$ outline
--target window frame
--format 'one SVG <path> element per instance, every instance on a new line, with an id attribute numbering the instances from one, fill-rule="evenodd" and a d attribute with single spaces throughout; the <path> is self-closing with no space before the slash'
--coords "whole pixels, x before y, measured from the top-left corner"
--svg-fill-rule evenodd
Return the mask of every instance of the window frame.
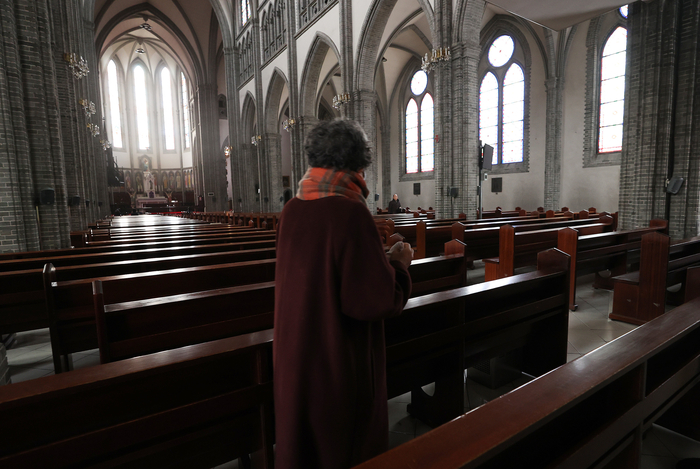
<path id="1" fill-rule="evenodd" d="M 477 92 L 480 96 L 480 90 L 483 80 L 489 72 L 493 73 L 498 84 L 498 148 L 497 157 L 498 163 L 493 165 L 489 173 L 495 175 L 500 174 L 523 173 L 529 172 L 530 147 L 530 100 L 532 83 L 531 78 L 531 55 L 527 39 L 520 30 L 505 19 L 495 19 L 493 23 L 488 26 L 482 36 L 480 57 L 478 70 Z M 523 161 L 514 163 L 502 163 L 503 141 L 503 90 L 505 77 L 512 64 L 516 64 L 522 69 L 524 80 L 523 111 Z M 493 41 L 504 35 L 510 36 L 514 43 L 514 49 L 513 54 L 507 62 L 498 68 L 491 65 L 488 59 L 488 53 Z M 477 133 L 480 127 L 480 116 L 481 104 L 479 95 L 477 107 Z"/>
<path id="2" fill-rule="evenodd" d="M 607 42 L 618 27 L 624 27 L 629 32 L 628 21 L 620 13 L 618 8 L 606 14 L 591 20 L 586 41 L 587 52 L 584 124 L 583 168 L 621 165 L 622 151 L 598 153 L 599 143 L 600 103 L 602 54 Z M 628 116 L 629 53 L 626 53 L 624 115 Z M 624 128 L 625 116 L 623 122 L 623 142 L 625 133 Z M 629 41 L 625 50 L 629 52 Z M 633 7 L 630 3 L 630 14 Z"/>
<path id="3" fill-rule="evenodd" d="M 430 180 L 435 178 L 436 168 L 436 163 L 437 145 L 434 145 L 433 156 L 433 171 L 421 171 L 421 153 L 420 149 L 422 140 L 421 131 L 421 117 L 422 103 L 425 96 L 430 94 L 433 101 L 433 134 L 435 134 L 435 112 L 437 105 L 433 80 L 430 73 L 427 73 L 428 77 L 428 82 L 425 90 L 418 96 L 413 93 L 410 87 L 411 81 L 416 72 L 422 69 L 418 61 L 413 61 L 408 64 L 398 82 L 400 87 L 400 92 L 399 101 L 400 105 L 399 114 L 400 121 L 399 132 L 399 142 L 400 148 L 399 155 L 400 159 L 399 170 L 399 181 L 413 181 Z M 419 148 L 418 157 L 418 172 L 412 173 L 407 173 L 406 140 L 406 109 L 411 99 L 415 99 L 418 110 L 418 144 Z"/>
<path id="4" fill-rule="evenodd" d="M 252 6 L 250 0 L 241 0 L 238 2 L 239 14 L 240 24 L 241 28 L 245 27 L 250 21 L 252 17 Z M 244 16 L 243 5 L 245 2 L 246 11 L 247 15 L 244 20 Z"/>
<path id="5" fill-rule="evenodd" d="M 126 132 L 124 113 L 126 96 L 124 87 L 125 83 L 124 69 L 116 56 L 113 56 L 107 63 L 104 75 L 104 85 L 106 93 L 103 93 L 108 97 L 104 101 L 107 108 L 107 112 L 105 112 L 105 120 L 108 127 L 105 131 L 113 140 L 113 129 L 112 108 L 110 88 L 110 81 L 108 69 L 110 62 L 114 62 L 116 71 L 117 86 L 119 106 L 119 114 L 122 145 L 118 147 L 110 140 L 113 150 L 127 151 L 127 144 L 128 132 Z"/>
<path id="6" fill-rule="evenodd" d="M 155 147 L 155 143 L 153 129 L 153 120 L 151 116 L 148 116 L 148 133 L 149 147 L 145 149 L 141 149 L 139 145 L 139 128 L 137 102 L 135 84 L 135 73 L 136 67 L 142 67 L 146 83 L 145 83 L 147 110 L 157 110 L 152 106 L 158 102 L 154 98 L 154 81 L 150 69 L 140 58 L 132 61 L 129 68 L 130 72 L 130 86 L 131 90 L 129 95 L 132 101 L 132 110 L 135 129 L 133 133 L 134 151 L 137 153 L 154 154 L 159 150 Z"/>
<path id="7" fill-rule="evenodd" d="M 179 78 L 178 82 L 179 86 L 178 98 L 179 106 L 179 110 L 178 114 L 182 116 L 182 123 L 181 127 L 182 131 L 180 137 L 181 147 L 183 153 L 192 150 L 192 131 L 191 124 L 192 120 L 191 111 L 191 98 L 190 81 L 183 70 L 178 70 L 179 74 Z M 187 109 L 185 109 L 183 90 L 183 77 L 184 79 L 184 87 L 187 91 Z"/>
<path id="8" fill-rule="evenodd" d="M 172 77 L 173 73 L 167 65 L 167 64 L 161 62 L 157 68 L 156 77 L 156 84 L 155 88 L 157 93 L 158 107 L 159 113 L 158 119 L 159 123 L 162 127 L 162 132 L 160 132 L 160 142 L 163 154 L 173 154 L 178 152 L 178 125 L 175 123 L 179 121 L 176 116 L 176 112 L 173 97 L 173 81 Z M 162 73 L 164 69 L 167 69 L 170 74 L 171 86 L 171 100 L 173 131 L 173 137 L 174 149 L 167 149 L 165 131 L 165 104 L 163 98 Z"/>

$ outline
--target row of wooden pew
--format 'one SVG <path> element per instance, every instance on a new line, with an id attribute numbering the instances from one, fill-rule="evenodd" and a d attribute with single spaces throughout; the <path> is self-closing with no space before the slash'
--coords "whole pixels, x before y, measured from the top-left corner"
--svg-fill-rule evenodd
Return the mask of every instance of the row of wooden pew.
<path id="1" fill-rule="evenodd" d="M 80 370 L 54 377 L 77 376 L 74 381 L 43 381 L 50 386 L 59 382 L 58 394 L 47 393 L 44 400 L 35 393 L 13 394 L 8 405 L 0 388 L 0 412 L 22 413 L 20 401 L 38 403 L 47 408 L 76 391 L 72 384 L 96 395 L 82 395 L 90 410 L 99 404 L 99 392 L 116 397 L 121 389 L 115 383 L 138 389 L 169 389 L 153 381 L 163 377 L 177 389 L 182 379 L 209 382 L 214 378 L 201 375 L 215 369 L 219 351 L 228 357 L 222 362 L 231 368 L 233 377 L 212 390 L 211 394 L 190 387 L 172 398 L 174 409 L 131 390 L 125 397 L 145 407 L 120 416 L 124 403 L 103 419 L 117 428 L 100 427 L 89 412 L 83 417 L 88 421 L 62 433 L 57 441 L 48 435 L 38 439 L 36 451 L 23 442 L 0 449 L 0 462 L 27 467 L 27 463 L 50 460 L 62 451 L 68 452 L 98 437 L 80 434 L 87 425 L 93 435 L 119 435 L 124 441 L 110 441 L 102 454 L 100 448 L 91 449 L 85 457 L 71 453 L 68 464 L 95 464 L 106 460 L 145 465 L 154 461 L 181 461 L 187 467 L 207 467 L 255 451 L 265 468 L 272 465 L 271 394 L 270 334 L 260 333 L 159 353 L 154 361 L 145 356 L 98 367 L 109 372 L 102 382 L 97 369 L 90 373 Z M 538 271 L 454 290 L 466 279 L 465 246 L 454 241 L 445 249 L 450 257 L 415 261 L 412 272 L 419 296 L 410 301 L 403 316 L 387 322 L 387 358 L 389 390 L 392 396 L 412 391 L 412 414 L 436 426 L 462 413 L 463 368 L 519 347 L 523 349 L 523 371 L 538 376 L 565 362 L 570 280 L 566 266 L 571 260 L 559 251 L 544 252 Z M 194 271 L 171 272 L 176 277 L 162 278 L 164 284 L 184 285 L 191 290 L 172 296 L 166 286 L 159 296 L 127 301 L 130 289 L 147 288 L 144 283 L 159 273 L 154 272 L 109 279 L 78 281 L 72 294 L 70 282 L 48 282 L 52 298 L 83 299 L 66 307 L 63 326 L 78 331 L 79 311 L 93 313 L 91 328 L 104 362 L 201 341 L 271 326 L 270 294 L 275 286 L 246 272 L 243 278 L 258 283 L 210 290 L 216 286 L 217 266 L 196 267 Z M 268 275 L 274 260 L 264 258 L 225 268 Z M 427 396 L 418 389 L 429 382 L 436 382 L 435 396 Z M 193 423 L 185 421 L 166 429 L 167 423 L 189 415 L 198 416 Z M 223 403 L 236 408 L 218 415 L 212 410 Z M 50 411 L 46 421 L 59 421 L 67 415 Z M 73 403 L 65 402 L 69 411 L 78 411 L 80 396 Z M 192 318 L 192 311 L 211 311 L 206 317 Z M 206 357 L 193 358 L 191 352 L 204 349 Z M 121 435 L 131 429 L 135 440 Z M 147 261 L 143 257 L 136 262 L 146 267 Z M 236 437 L 235 445 L 223 443 Z M 223 402 L 229 398 L 235 399 L 235 404 Z M 147 431 L 132 431 L 145 425 Z"/>

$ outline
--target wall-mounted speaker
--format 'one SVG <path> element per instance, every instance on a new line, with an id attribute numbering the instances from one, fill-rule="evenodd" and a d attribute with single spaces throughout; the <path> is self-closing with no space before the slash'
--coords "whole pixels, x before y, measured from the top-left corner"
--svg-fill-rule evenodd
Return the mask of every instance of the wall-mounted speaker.
<path id="1" fill-rule="evenodd" d="M 380 196 L 378 195 L 380 194 L 375 194 L 374 198 L 375 202 L 379 201 Z"/>
<path id="2" fill-rule="evenodd" d="M 458 192 L 459 192 L 457 187 L 452 187 L 450 190 L 450 197 L 454 198 L 458 197 Z"/>
<path id="3" fill-rule="evenodd" d="M 413 186 L 413 194 L 416 195 L 420 195 L 420 191 L 421 187 L 420 188 L 420 183 L 414 183 Z"/>
<path id="4" fill-rule="evenodd" d="M 76 195 L 68 198 L 68 205 L 71 206 L 78 206 L 78 205 L 80 202 L 80 197 Z"/>
<path id="5" fill-rule="evenodd" d="M 672 194 L 677 194 L 680 190 L 684 182 L 684 178 L 676 176 L 673 176 L 669 181 L 668 186 L 667 184 L 666 192 Z"/>
<path id="6" fill-rule="evenodd" d="M 90 202 L 89 200 L 85 200 L 85 203 L 86 207 L 89 207 Z"/>
<path id="7" fill-rule="evenodd" d="M 102 207 L 103 203 L 100 201 L 98 201 L 98 207 Z"/>
<path id="8" fill-rule="evenodd" d="M 491 178 L 491 192 L 498 193 L 502 192 L 503 191 L 502 184 L 502 177 L 497 177 L 499 178 L 493 177 L 495 178 Z"/>
<path id="9" fill-rule="evenodd" d="M 45 188 L 40 191 L 39 200 L 40 205 L 53 205 L 55 201 L 55 192 L 53 188 Z"/>

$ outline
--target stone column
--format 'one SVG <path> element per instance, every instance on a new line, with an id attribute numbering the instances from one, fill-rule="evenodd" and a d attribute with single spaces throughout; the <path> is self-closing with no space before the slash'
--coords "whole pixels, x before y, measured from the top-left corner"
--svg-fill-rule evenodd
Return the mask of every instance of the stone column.
<path id="1" fill-rule="evenodd" d="M 198 130 L 201 152 L 202 187 L 201 191 L 204 196 L 206 212 L 225 211 L 227 198 L 226 183 L 226 164 L 225 157 L 219 146 L 218 105 L 216 84 L 200 84 L 196 92 L 199 109 L 199 123 Z M 211 192 L 215 195 L 210 196 Z"/>
<path id="2" fill-rule="evenodd" d="M 627 86 L 620 183 L 619 225 L 622 230 L 647 225 L 651 218 L 669 218 L 671 235 L 675 239 L 697 235 L 700 191 L 700 156 L 696 139 L 700 131 L 700 109 L 694 104 L 700 97 L 700 47 L 700 0 L 669 0 L 665 2 L 635 3 L 630 5 L 627 54 Z M 687 180 L 677 195 L 666 194 L 666 181 L 673 175 L 683 177 Z"/>
<path id="3" fill-rule="evenodd" d="M 552 76 L 545 81 L 547 96 L 546 110 L 546 138 L 544 192 L 544 208 L 555 210 L 560 209 L 561 181 L 561 162 L 562 158 L 561 151 L 561 133 L 563 112 L 562 107 L 562 85 L 563 80 L 556 76 Z"/>
<path id="4" fill-rule="evenodd" d="M 367 136 L 373 154 L 376 154 L 377 132 L 377 121 L 376 117 L 377 111 L 377 96 L 375 90 L 360 90 L 352 93 L 352 103 L 344 107 L 354 106 L 355 118 L 363 128 Z M 378 172 L 382 170 L 379 166 L 375 157 L 370 165 L 365 172 L 365 180 L 369 193 L 367 203 L 371 213 L 376 213 L 376 203 L 373 195 L 377 193 Z"/>

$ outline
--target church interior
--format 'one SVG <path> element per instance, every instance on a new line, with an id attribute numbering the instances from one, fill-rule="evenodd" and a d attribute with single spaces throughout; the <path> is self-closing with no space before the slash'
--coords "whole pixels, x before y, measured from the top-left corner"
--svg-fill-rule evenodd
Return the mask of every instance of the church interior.
<path id="1" fill-rule="evenodd" d="M 155 467 L 274 468 L 271 312 L 274 308 L 275 232 L 281 214 L 308 170 L 305 140 L 319 122 L 341 118 L 356 120 L 365 132 L 373 160 L 364 172 L 368 207 L 386 249 L 403 240 L 414 248 L 413 292 L 403 316 L 386 320 L 389 451 L 357 467 L 522 467 L 673 468 L 700 467 L 700 105 L 700 0 L 487 0 L 0 0 L 0 413 L 0 422 L 15 435 L 0 436 L 0 463 L 7 467 L 83 467 L 109 463 Z M 149 329 L 144 345 L 125 333 L 131 326 Z M 158 400 L 173 387 L 175 397 Z M 124 443 L 97 444 L 100 438 Z"/>

